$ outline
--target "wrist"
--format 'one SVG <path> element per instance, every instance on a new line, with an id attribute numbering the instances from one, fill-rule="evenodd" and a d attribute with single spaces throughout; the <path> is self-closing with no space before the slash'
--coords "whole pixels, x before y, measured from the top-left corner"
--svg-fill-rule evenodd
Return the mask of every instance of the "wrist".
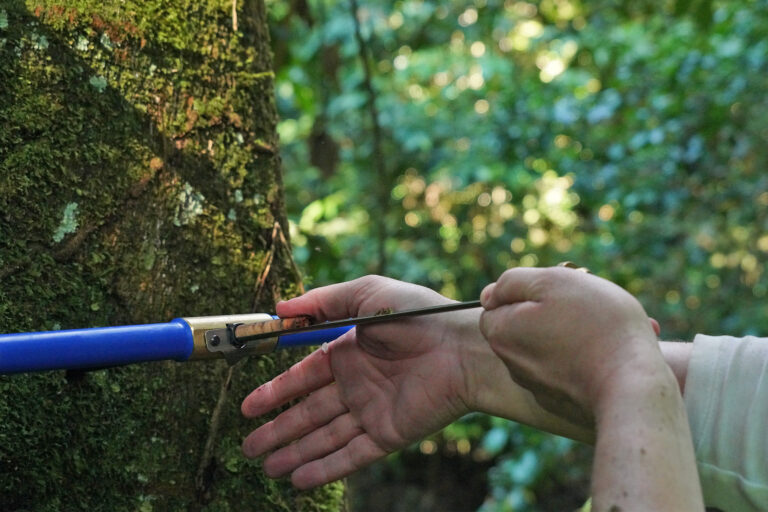
<path id="1" fill-rule="evenodd" d="M 585 391 L 586 404 L 593 412 L 597 420 L 598 410 L 621 399 L 621 394 L 636 394 L 644 388 L 674 376 L 666 362 L 656 339 L 647 337 L 641 334 L 630 335 L 626 341 L 614 350 L 603 355 L 601 364 L 594 366 L 591 381 Z"/>
<path id="2" fill-rule="evenodd" d="M 470 410 L 517 420 L 512 414 L 524 407 L 521 393 L 517 392 L 518 387 L 514 382 L 505 364 L 493 351 L 481 332 L 479 326 L 480 311 L 467 311 L 453 316 L 449 322 L 451 327 L 446 330 L 446 342 L 454 347 L 458 356 L 459 366 L 456 373 L 460 380 L 457 390 L 464 402 Z"/>
<path id="3" fill-rule="evenodd" d="M 558 435 L 587 443 L 594 443 L 594 433 L 592 429 L 576 425 L 556 414 L 542 408 L 531 392 L 514 381 L 506 365 L 491 348 L 479 329 L 479 313 L 467 312 L 466 318 L 457 318 L 456 328 L 451 331 L 450 342 L 456 344 L 460 359 L 460 366 L 463 385 L 460 386 L 462 399 L 469 410 L 479 412 L 511 420 Z"/>
<path id="4" fill-rule="evenodd" d="M 640 421 L 673 409 L 678 409 L 684 407 L 677 379 L 671 369 L 661 360 L 659 361 L 648 361 L 630 366 L 620 370 L 621 374 L 614 376 L 604 388 L 600 394 L 594 408 L 596 425 L 599 431 L 601 422 L 609 415 L 615 415 L 619 412 L 637 417 Z"/>
<path id="5" fill-rule="evenodd" d="M 484 381 L 484 376 L 483 368 L 494 368 L 493 362 L 489 358 L 490 348 L 480 332 L 478 325 L 480 312 L 470 311 L 464 311 L 455 315 L 449 320 L 444 341 L 455 349 L 458 359 L 457 376 L 457 394 L 470 410 L 485 412 L 482 405 L 483 397 L 487 392 L 487 386 Z"/>

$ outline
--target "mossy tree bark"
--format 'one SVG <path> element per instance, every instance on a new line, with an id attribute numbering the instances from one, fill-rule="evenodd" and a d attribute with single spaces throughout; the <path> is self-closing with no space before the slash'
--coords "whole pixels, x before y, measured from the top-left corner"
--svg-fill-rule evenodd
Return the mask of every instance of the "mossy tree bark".
<path id="1" fill-rule="evenodd" d="M 0 5 L 0 332 L 159 322 L 179 316 L 271 311 L 277 298 L 296 294 L 299 283 L 285 239 L 270 53 L 263 0 L 149 0 L 1 0 Z M 338 485 L 300 494 L 286 482 L 272 482 L 239 453 L 240 441 L 256 425 L 241 418 L 238 405 L 246 393 L 290 364 L 293 354 L 247 360 L 231 370 L 223 363 L 152 363 L 80 373 L 62 371 L 0 377 L 0 510 L 337 510 L 343 489 Z"/>

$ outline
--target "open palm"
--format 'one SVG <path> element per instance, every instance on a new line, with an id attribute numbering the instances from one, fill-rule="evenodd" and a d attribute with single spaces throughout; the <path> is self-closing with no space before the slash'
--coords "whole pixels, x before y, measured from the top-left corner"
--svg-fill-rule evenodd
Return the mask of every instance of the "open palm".
<path id="1" fill-rule="evenodd" d="M 292 473 L 292 481 L 298 488 L 308 488 L 341 478 L 443 427 L 469 411 L 459 346 L 462 329 L 476 328 L 478 311 L 465 311 L 437 317 L 419 317 L 354 329 L 332 343 L 328 352 L 317 350 L 276 378 L 253 391 L 241 405 L 246 417 L 256 417 L 296 398 L 306 396 L 303 400 L 252 432 L 243 443 L 243 452 L 251 458 L 275 450 L 264 462 L 265 471 L 272 478 Z M 401 310 L 446 303 L 448 299 L 428 289 L 380 277 L 373 276 L 315 290 L 278 306 L 278 314 L 283 317 L 310 315 L 321 321 L 373 314 L 385 308 Z"/>

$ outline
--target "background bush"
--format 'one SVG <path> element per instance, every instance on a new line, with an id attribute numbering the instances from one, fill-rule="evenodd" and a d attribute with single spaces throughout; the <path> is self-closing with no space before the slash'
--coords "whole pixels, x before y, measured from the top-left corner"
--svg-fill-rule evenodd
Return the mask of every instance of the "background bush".
<path id="1" fill-rule="evenodd" d="M 278 72 L 277 95 L 288 204 L 296 255 L 313 287 L 377 272 L 428 286 L 456 299 L 472 299 L 507 267 L 575 261 L 629 289 L 662 324 L 662 338 L 691 339 L 696 333 L 765 334 L 768 330 L 765 300 L 768 287 L 764 264 L 768 246 L 768 95 L 768 2 L 759 0 L 736 3 L 699 0 L 657 2 L 465 0 L 360 1 L 355 19 L 352 0 L 295 0 L 270 3 Z M 407 486 L 420 473 L 410 509 L 465 510 L 482 505 L 482 511 L 564 509 L 585 499 L 585 453 L 571 443 L 504 421 L 475 415 L 461 420 L 436 437 L 358 477 L 358 485 Z M 455 489 L 474 492 L 472 503 L 453 500 L 436 485 L 458 471 L 486 474 L 488 478 L 472 487 L 467 476 L 455 478 Z M 407 510 L 408 498 L 363 503 L 372 492 L 355 491 L 361 510 Z M 441 470 L 431 481 L 419 468 L 431 457 L 442 457 Z"/>

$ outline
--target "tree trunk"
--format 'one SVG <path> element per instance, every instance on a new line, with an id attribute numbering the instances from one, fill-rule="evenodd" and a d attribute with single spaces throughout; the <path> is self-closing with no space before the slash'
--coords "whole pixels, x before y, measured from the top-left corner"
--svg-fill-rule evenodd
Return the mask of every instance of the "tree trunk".
<path id="1" fill-rule="evenodd" d="M 173 317 L 272 311 L 276 299 L 296 294 L 300 286 L 286 240 L 273 99 L 273 76 L 263 0 L 188 0 L 176 2 L 125 0 L 0 0 L 0 333 L 170 321 Z M 341 507 L 343 487 L 335 484 L 310 493 L 296 492 L 287 481 L 266 480 L 258 465 L 240 456 L 240 440 L 257 424 L 239 416 L 239 403 L 249 391 L 287 367 L 296 353 L 249 359 L 230 370 L 226 363 L 151 363 L 85 372 L 51 372 L 0 377 L 0 510 L 333 510 Z"/>

